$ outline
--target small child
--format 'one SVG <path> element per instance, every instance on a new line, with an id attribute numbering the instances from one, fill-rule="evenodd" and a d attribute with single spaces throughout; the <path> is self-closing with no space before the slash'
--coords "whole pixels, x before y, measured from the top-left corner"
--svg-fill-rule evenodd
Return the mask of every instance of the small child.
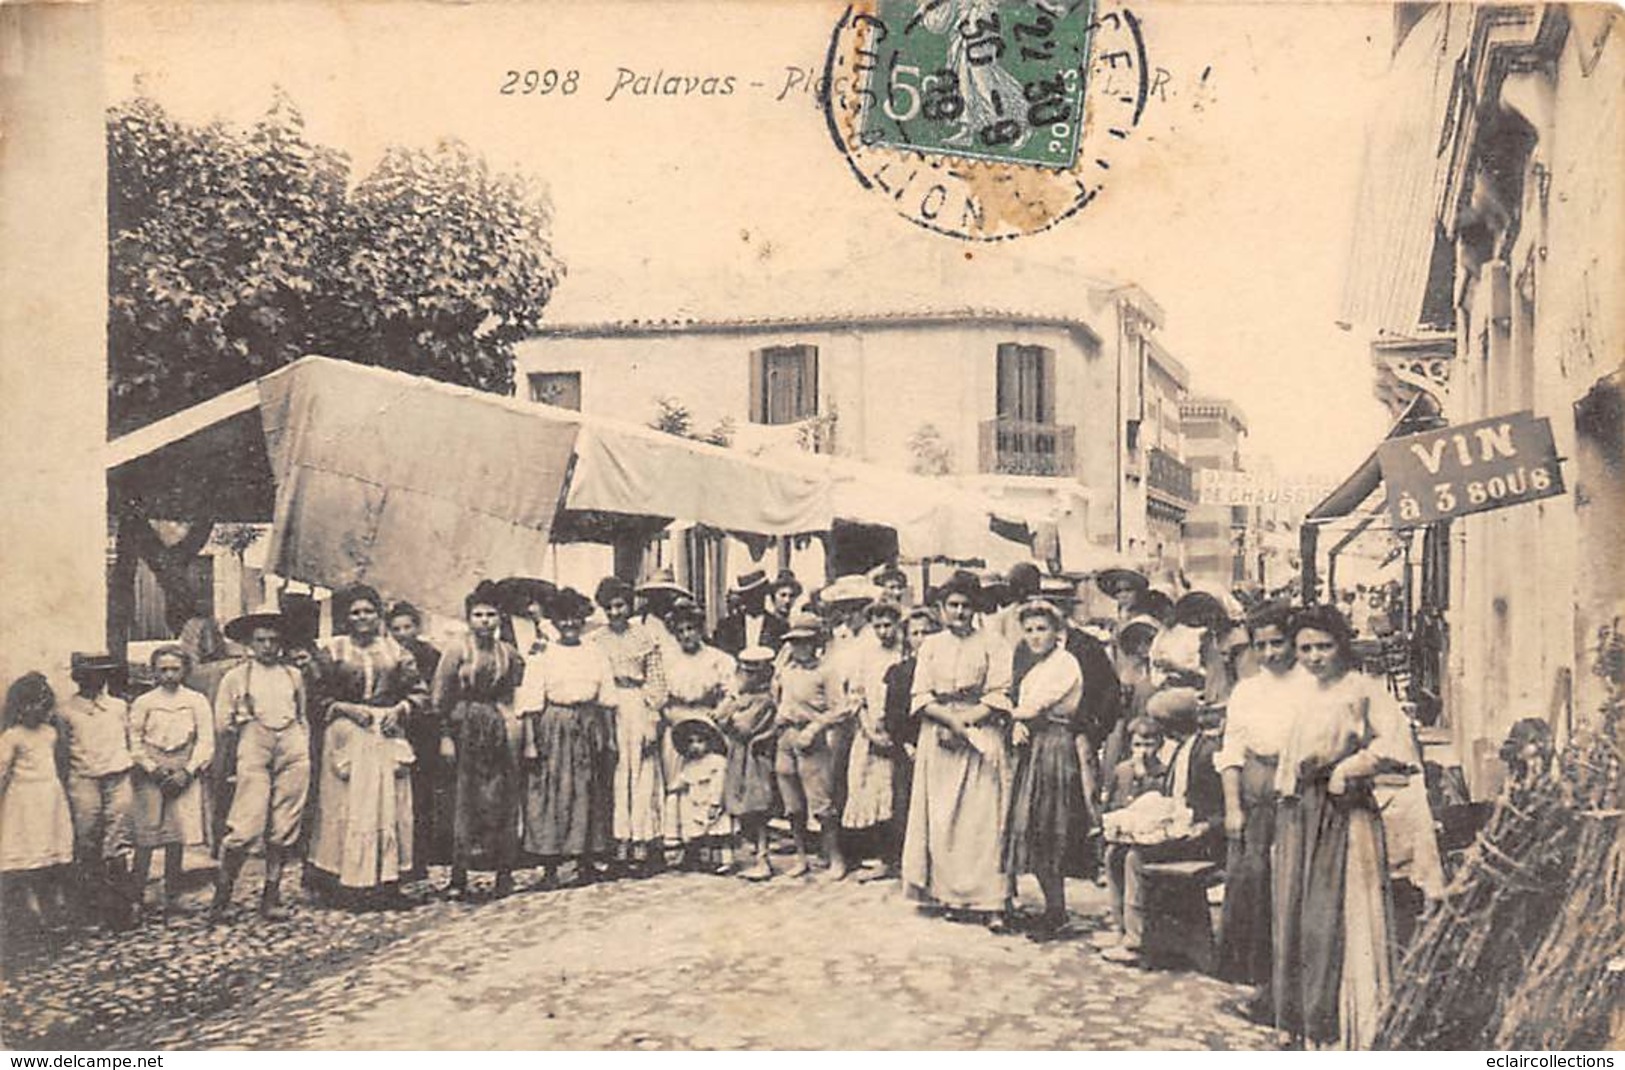
<path id="1" fill-rule="evenodd" d="M 28 916 L 42 925 L 48 920 L 41 899 L 49 899 L 52 912 L 60 912 L 61 887 L 54 880 L 53 869 L 73 861 L 73 825 L 67 797 L 60 781 L 56 761 L 58 733 L 51 720 L 56 707 L 56 696 L 42 674 L 33 671 L 12 682 L 4 703 L 4 730 L 0 732 L 0 874 L 20 886 Z"/>
<path id="2" fill-rule="evenodd" d="M 726 744 L 720 731 L 706 718 L 695 716 L 678 722 L 672 729 L 673 744 L 681 758 L 674 784 L 668 785 L 668 792 L 674 797 L 678 836 L 684 846 L 683 865 L 685 869 L 711 869 L 720 876 L 733 873 L 732 835 L 733 823 L 723 804 L 724 788 L 727 773 Z"/>
<path id="3" fill-rule="evenodd" d="M 773 876 L 768 853 L 767 821 L 774 805 L 775 787 L 773 766 L 777 735 L 775 709 L 770 691 L 773 675 L 774 651 L 761 645 L 747 648 L 738 655 L 737 692 L 725 699 L 719 711 L 719 722 L 729 742 L 724 794 L 724 806 L 740 827 L 741 844 L 750 842 L 755 860 L 740 876 L 752 881 L 767 880 Z"/>
<path id="4" fill-rule="evenodd" d="M 1164 731 L 1158 720 L 1142 715 L 1129 722 L 1127 729 L 1130 740 L 1130 757 L 1115 765 L 1102 810 L 1107 813 L 1123 809 L 1143 795 L 1161 792 L 1167 773 L 1158 755 L 1164 743 Z M 1112 929 L 1096 934 L 1095 945 L 1110 949 L 1121 943 L 1124 934 L 1123 911 L 1124 868 L 1129 845 L 1121 843 L 1108 843 L 1105 853 L 1106 872 L 1111 890 Z"/>

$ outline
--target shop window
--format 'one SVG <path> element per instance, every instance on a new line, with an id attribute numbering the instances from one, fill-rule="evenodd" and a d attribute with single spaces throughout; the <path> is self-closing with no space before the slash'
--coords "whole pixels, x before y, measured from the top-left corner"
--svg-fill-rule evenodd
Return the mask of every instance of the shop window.
<path id="1" fill-rule="evenodd" d="M 528 377 L 530 400 L 580 412 L 582 405 L 581 372 L 566 372 L 549 372 L 531 373 Z"/>
<path id="2" fill-rule="evenodd" d="M 818 350 L 815 345 L 797 345 L 766 347 L 751 353 L 751 422 L 775 425 L 795 423 L 818 415 Z"/>

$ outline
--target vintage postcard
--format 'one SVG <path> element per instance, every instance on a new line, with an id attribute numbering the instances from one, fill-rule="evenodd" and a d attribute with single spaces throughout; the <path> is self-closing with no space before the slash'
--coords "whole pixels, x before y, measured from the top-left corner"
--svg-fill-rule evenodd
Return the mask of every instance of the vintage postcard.
<path id="1" fill-rule="evenodd" d="M 615 1049 L 1576 1050 L 1625 1045 L 1620 754 L 1625 682 L 1621 357 L 1625 342 L 1625 25 L 1611 4 L 1038 0 L 41 1 L 0 3 L 0 591 L 0 889 L 4 889 L 0 1037 L 13 1049 Z"/>

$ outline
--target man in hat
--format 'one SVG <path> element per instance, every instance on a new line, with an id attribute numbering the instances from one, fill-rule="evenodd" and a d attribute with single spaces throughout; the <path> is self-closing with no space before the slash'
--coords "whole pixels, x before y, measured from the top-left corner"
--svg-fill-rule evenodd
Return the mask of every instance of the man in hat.
<path id="1" fill-rule="evenodd" d="M 229 813 L 212 909 L 213 917 L 222 917 L 229 906 L 234 886 L 248 853 L 263 847 L 265 858 L 265 880 L 259 912 L 268 920 L 286 920 L 288 912 L 280 903 L 280 884 L 285 858 L 299 838 L 309 791 L 311 762 L 304 674 L 281 660 L 285 621 L 280 614 L 260 613 L 239 618 L 226 627 L 228 637 L 251 648 L 252 658 L 231 670 L 221 681 L 216 704 L 237 733 L 237 783 Z"/>
<path id="2" fill-rule="evenodd" d="M 67 774 L 64 781 L 74 829 L 74 853 L 81 912 L 87 917 L 96 917 L 110 929 L 126 929 L 131 922 L 126 853 L 132 846 L 133 797 L 127 703 L 112 693 L 112 681 L 123 668 L 122 661 L 103 653 L 73 653 L 70 672 L 78 691 L 59 702 L 55 713 L 60 747 L 65 751 Z"/>
<path id="3" fill-rule="evenodd" d="M 712 638 L 712 645 L 735 657 L 747 647 L 764 646 L 776 651 L 782 643 L 782 636 L 787 627 L 784 620 L 767 612 L 766 604 L 770 586 L 766 573 L 761 570 L 753 570 L 737 577 L 735 584 L 740 606 L 719 622 Z"/>
<path id="4" fill-rule="evenodd" d="M 1135 570 L 1122 567 L 1113 567 L 1098 572 L 1095 577 L 1098 588 L 1114 600 L 1118 608 L 1118 616 L 1121 621 L 1140 611 L 1136 608 L 1138 599 L 1150 586 L 1149 581 L 1145 575 Z"/>

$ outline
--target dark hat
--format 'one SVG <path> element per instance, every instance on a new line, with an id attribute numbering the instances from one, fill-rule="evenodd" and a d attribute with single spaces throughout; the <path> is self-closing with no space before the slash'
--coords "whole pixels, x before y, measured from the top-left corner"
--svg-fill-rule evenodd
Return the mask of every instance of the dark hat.
<path id="1" fill-rule="evenodd" d="M 1026 561 L 1017 563 L 1010 568 L 1007 580 L 1008 585 L 1014 594 L 1023 598 L 1037 594 L 1042 588 L 1043 576 L 1036 564 Z"/>
<path id="2" fill-rule="evenodd" d="M 1134 615 L 1149 615 L 1165 622 L 1174 614 L 1175 608 L 1174 600 L 1164 592 L 1152 589 L 1140 591 L 1131 608 Z"/>
<path id="3" fill-rule="evenodd" d="M 1149 579 L 1139 571 L 1122 567 L 1112 567 L 1097 572 L 1095 578 L 1098 588 L 1107 595 L 1114 595 L 1123 589 L 1146 591 L 1149 587 Z"/>
<path id="4" fill-rule="evenodd" d="M 567 587 L 557 591 L 546 608 L 548 618 L 555 622 L 572 619 L 584 620 L 592 615 L 593 603 L 574 588 Z"/>
<path id="5" fill-rule="evenodd" d="M 251 642 L 253 633 L 257 628 L 273 628 L 283 640 L 287 638 L 288 621 L 281 613 L 261 612 L 238 617 L 224 626 L 225 636 L 235 642 L 246 645 Z"/>
<path id="6" fill-rule="evenodd" d="M 1216 626 L 1232 619 L 1231 612 L 1220 598 L 1208 592 L 1198 590 L 1189 592 L 1181 597 L 1175 605 L 1175 614 L 1177 622 L 1188 626 L 1205 628 Z"/>
<path id="7" fill-rule="evenodd" d="M 671 729 L 672 746 L 680 753 L 684 753 L 696 736 L 703 737 L 712 753 L 725 753 L 727 749 L 726 741 L 718 727 L 707 717 L 696 715 L 690 715 L 674 724 Z"/>
<path id="8" fill-rule="evenodd" d="M 769 582 L 765 571 L 757 569 L 747 572 L 736 577 L 735 584 L 735 590 L 740 594 L 746 594 L 767 587 Z"/>
<path id="9" fill-rule="evenodd" d="M 556 584 L 537 578 L 513 576 L 498 581 L 494 584 L 499 608 L 512 615 L 524 615 L 532 603 L 541 605 L 544 615 L 548 615 L 550 602 L 558 591 Z"/>
<path id="10" fill-rule="evenodd" d="M 1163 624 L 1156 618 L 1149 615 L 1135 615 L 1122 623 L 1117 629 L 1117 640 L 1120 647 L 1131 639 L 1134 634 L 1140 632 L 1149 633 L 1144 637 L 1147 643 L 1163 630 Z"/>
<path id="11" fill-rule="evenodd" d="M 805 588 L 792 571 L 787 569 L 780 571 L 770 585 L 770 589 L 775 591 L 787 587 L 793 589 L 798 596 L 804 592 Z"/>
<path id="12" fill-rule="evenodd" d="M 1012 589 L 1004 574 L 994 570 L 987 570 L 977 577 L 980 592 L 972 598 L 977 611 L 985 614 L 994 612 L 1011 603 L 1014 599 Z"/>
<path id="13" fill-rule="evenodd" d="M 1164 725 L 1175 725 L 1188 724 L 1194 721 L 1202 707 L 1202 694 L 1197 689 L 1186 687 L 1171 687 L 1157 692 L 1149 698 L 1146 704 L 1146 714 Z"/>
<path id="14" fill-rule="evenodd" d="M 975 603 L 981 596 L 981 584 L 976 575 L 966 570 L 961 569 L 956 571 L 937 588 L 936 600 L 941 601 L 953 594 L 962 594 Z"/>
<path id="15" fill-rule="evenodd" d="M 70 669 L 71 673 L 90 672 L 112 672 L 125 667 L 122 661 L 107 653 L 101 652 L 94 653 L 74 652 L 70 658 Z"/>
<path id="16" fill-rule="evenodd" d="M 598 606 L 607 610 L 609 603 L 617 599 L 624 600 L 630 609 L 635 597 L 632 584 L 616 576 L 607 576 L 598 583 L 594 596 L 594 600 Z"/>

